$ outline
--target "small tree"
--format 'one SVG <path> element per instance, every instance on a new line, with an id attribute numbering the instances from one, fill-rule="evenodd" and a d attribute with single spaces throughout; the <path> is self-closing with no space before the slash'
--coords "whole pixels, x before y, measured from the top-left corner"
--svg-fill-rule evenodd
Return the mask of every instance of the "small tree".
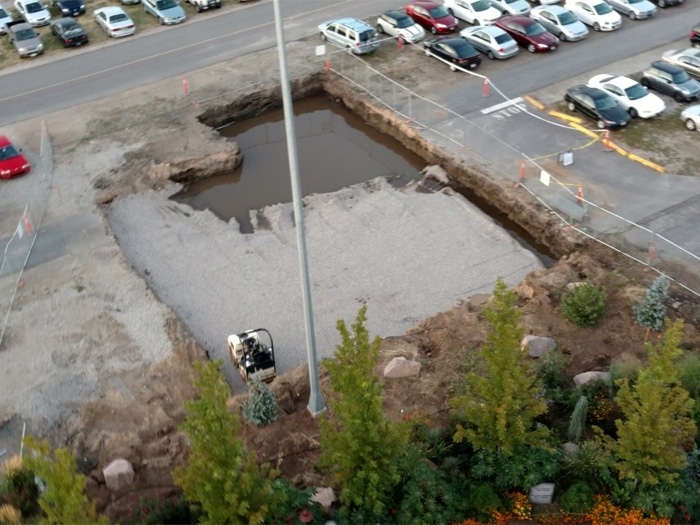
<path id="1" fill-rule="evenodd" d="M 563 313 L 565 317 L 573 322 L 578 326 L 583 327 L 595 326 L 605 314 L 606 292 L 604 287 L 597 288 L 589 279 L 587 281 L 575 287 L 572 293 L 563 295 L 562 302 Z"/>
<path id="2" fill-rule="evenodd" d="M 235 523 L 246 522 L 252 524 L 263 523 L 269 514 L 275 512 L 282 499 L 281 493 L 274 491 L 271 476 L 276 473 L 270 472 L 267 465 L 258 466 L 253 452 L 246 452 L 243 439 L 239 437 L 240 423 L 238 416 L 227 411 L 226 403 L 230 390 L 223 375 L 218 369 L 222 361 L 213 361 L 203 365 L 195 361 L 194 366 L 197 373 L 194 383 L 199 399 L 185 402 L 188 414 L 181 428 L 190 439 L 190 453 L 188 466 L 176 468 L 173 474 L 176 482 L 183 490 L 188 501 L 199 502 L 208 522 L 219 523 Z"/>
<path id="3" fill-rule="evenodd" d="M 661 331 L 666 317 L 666 301 L 668 297 L 668 292 L 670 284 L 669 280 L 663 276 L 659 276 L 653 282 L 647 290 L 645 299 L 637 305 L 633 306 L 633 310 L 637 324 L 645 328 L 657 331 Z"/>
<path id="4" fill-rule="evenodd" d="M 250 386 L 249 398 L 244 402 L 242 407 L 244 417 L 253 423 L 258 426 L 263 426 L 271 423 L 277 419 L 279 415 L 279 411 L 275 395 L 267 384 L 256 378 Z"/>
<path id="5" fill-rule="evenodd" d="M 588 399 L 585 395 L 580 396 L 570 417 L 568 432 L 570 439 L 578 444 L 584 432 L 588 409 L 589 404 Z"/>
<path id="6" fill-rule="evenodd" d="M 39 496 L 39 504 L 46 517 L 46 522 L 52 524 L 104 524 L 108 523 L 107 517 L 97 516 L 94 503 L 89 503 L 85 490 L 86 484 L 85 476 L 77 472 L 75 456 L 66 448 L 60 448 L 51 452 L 48 442 L 36 442 L 30 437 L 26 437 L 27 448 L 35 454 L 29 453 L 24 460 L 26 467 L 42 480 L 47 488 Z"/>
<path id="7" fill-rule="evenodd" d="M 540 395 L 542 389 L 531 367 L 523 362 L 523 353 L 520 348 L 524 331 L 519 325 L 520 312 L 515 306 L 517 295 L 507 288 L 503 280 L 499 278 L 494 289 L 493 304 L 483 310 L 490 327 L 486 344 L 479 350 L 485 369 L 483 374 L 472 372 L 467 375 L 467 386 L 464 394 L 450 401 L 456 415 L 466 420 L 467 426 L 458 425 L 453 439 L 458 443 L 465 439 L 476 449 L 483 449 L 511 454 L 516 447 L 528 445 L 539 445 L 548 434 L 546 427 L 533 427 L 535 418 L 547 412 L 546 400 Z"/>
<path id="8" fill-rule="evenodd" d="M 329 372 L 330 386 L 335 395 L 329 399 L 332 417 L 324 417 L 319 420 L 322 449 L 321 464 L 333 471 L 336 486 L 340 487 L 339 501 L 347 508 L 352 507 L 365 510 L 376 515 L 382 511 L 387 495 L 399 480 L 396 460 L 404 451 L 407 441 L 407 434 L 405 426 L 389 422 L 384 416 L 381 396 L 383 386 L 374 372 L 381 340 L 378 336 L 370 343 L 368 332 L 364 325 L 366 318 L 366 305 L 359 310 L 351 335 L 342 319 L 337 322 L 337 327 L 342 339 L 341 344 L 337 345 L 333 360 L 326 360 L 322 363 Z"/>
<path id="9" fill-rule="evenodd" d="M 662 342 L 657 347 L 648 342 L 649 364 L 640 373 L 636 383 L 632 388 L 627 379 L 621 379 L 616 382 L 619 387 L 618 402 L 626 420 L 617 420 L 618 439 L 608 444 L 617 460 L 616 466 L 621 477 L 653 485 L 663 481 L 673 481 L 677 476 L 676 471 L 684 466 L 686 456 L 682 446 L 693 440 L 696 429 L 689 416 L 693 403 L 687 391 L 679 386 L 679 372 L 674 362 L 682 353 L 679 347 L 681 338 L 682 320 L 671 325 L 667 320 L 667 330 Z"/>

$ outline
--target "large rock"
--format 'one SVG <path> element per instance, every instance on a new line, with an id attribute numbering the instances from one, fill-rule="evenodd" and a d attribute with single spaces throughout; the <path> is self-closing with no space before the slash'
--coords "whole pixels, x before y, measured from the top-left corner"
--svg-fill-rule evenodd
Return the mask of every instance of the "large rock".
<path id="1" fill-rule="evenodd" d="M 593 371 L 589 371 L 577 375 L 573 378 L 576 385 L 582 385 L 591 382 L 599 380 L 608 381 L 610 380 L 610 372 Z"/>
<path id="2" fill-rule="evenodd" d="M 385 378 L 400 378 L 419 375 L 421 368 L 420 362 L 408 360 L 404 357 L 394 357 L 387 365 L 384 370 L 383 374 Z"/>
<path id="3" fill-rule="evenodd" d="M 555 349 L 557 345 L 556 341 L 553 338 L 531 335 L 526 335 L 521 342 L 521 350 L 523 351 L 528 350 L 528 355 L 534 358 L 538 358 L 544 355 L 548 351 Z"/>
<path id="4" fill-rule="evenodd" d="M 125 459 L 116 459 L 109 464 L 103 471 L 105 481 L 107 488 L 113 491 L 117 491 L 131 484 L 134 478 L 134 471 L 131 464 Z"/>
<path id="5" fill-rule="evenodd" d="M 320 504 L 323 508 L 326 513 L 329 513 L 332 505 L 336 501 L 336 497 L 334 491 L 331 487 L 318 487 L 315 492 L 311 499 L 312 502 L 316 502 Z"/>
<path id="6" fill-rule="evenodd" d="M 562 447 L 565 454 L 570 457 L 574 457 L 578 454 L 579 450 L 579 446 L 576 444 L 572 442 L 566 442 Z"/>

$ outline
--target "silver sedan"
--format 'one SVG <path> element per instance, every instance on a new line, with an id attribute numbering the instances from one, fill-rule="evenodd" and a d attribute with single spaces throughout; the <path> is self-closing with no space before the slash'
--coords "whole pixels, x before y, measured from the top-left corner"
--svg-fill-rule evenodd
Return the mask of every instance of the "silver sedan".
<path id="1" fill-rule="evenodd" d="M 486 54 L 489 59 L 505 59 L 513 56 L 518 53 L 519 48 L 516 42 L 510 35 L 500 28 L 493 26 L 474 26 L 463 29 L 460 33 L 460 36 L 469 42 L 475 48 L 480 52 Z"/>
<path id="2" fill-rule="evenodd" d="M 627 16 L 632 20 L 639 19 L 645 19 L 653 17 L 657 12 L 657 8 L 648 0 L 607 0 L 611 7 L 612 7 L 619 12 Z"/>
<path id="3" fill-rule="evenodd" d="M 700 130 L 700 105 L 694 105 L 688 107 L 681 112 L 680 117 L 684 123 L 687 129 L 692 130 Z"/>
<path id="4" fill-rule="evenodd" d="M 531 18 L 539 22 L 550 32 L 563 41 L 578 41 L 588 36 L 589 32 L 585 25 L 580 21 L 576 17 L 570 10 L 558 5 L 545 5 L 532 8 L 530 15 Z"/>
<path id="5" fill-rule="evenodd" d="M 692 48 L 688 48 L 683 50 L 671 50 L 663 53 L 662 58 L 663 61 L 673 64 L 686 70 L 688 74 L 697 78 L 700 79 L 700 49 Z"/>

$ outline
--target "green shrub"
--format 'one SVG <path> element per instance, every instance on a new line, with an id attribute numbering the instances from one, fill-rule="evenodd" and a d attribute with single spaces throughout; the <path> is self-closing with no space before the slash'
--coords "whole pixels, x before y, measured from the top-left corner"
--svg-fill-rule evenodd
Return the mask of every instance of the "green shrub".
<path id="1" fill-rule="evenodd" d="M 571 415 L 569 424 L 568 433 L 571 440 L 575 442 L 579 442 L 585 430 L 585 424 L 587 416 L 589 403 L 587 397 L 582 395 L 579 399 Z"/>
<path id="2" fill-rule="evenodd" d="M 681 386 L 688 391 L 691 397 L 695 402 L 691 410 L 690 416 L 698 428 L 698 432 L 695 439 L 700 438 L 700 354 L 688 354 L 682 358 L 678 364 L 680 375 Z"/>
<path id="3" fill-rule="evenodd" d="M 475 453 L 470 460 L 470 473 L 472 478 L 477 481 L 490 482 L 497 491 L 516 490 L 528 491 L 531 486 L 554 480 L 559 471 L 561 451 L 528 447 L 523 446 L 516 449 L 509 455 L 502 452 L 493 452 L 482 449 Z"/>
<path id="4" fill-rule="evenodd" d="M 264 426 L 273 422 L 279 417 L 279 411 L 275 395 L 268 386 L 267 384 L 256 378 L 250 386 L 249 398 L 243 403 L 242 408 L 243 416 L 248 420 L 258 426 Z"/>
<path id="5" fill-rule="evenodd" d="M 299 518 L 301 512 L 306 511 L 310 512 L 313 517 L 312 523 L 320 523 L 324 522 L 324 511 L 322 506 L 316 502 L 311 502 L 314 493 L 314 489 L 305 489 L 297 488 L 284 478 L 280 478 L 273 481 L 273 488 L 275 492 L 283 495 L 284 502 L 279 508 L 275 515 L 269 519 L 269 523 L 291 524 L 299 524 L 303 523 Z"/>
<path id="6" fill-rule="evenodd" d="M 635 382 L 642 367 L 642 363 L 635 357 L 626 357 L 619 360 L 614 361 L 610 364 L 609 371 L 612 384 L 614 384 L 619 379 L 626 379 L 633 383 Z"/>
<path id="7" fill-rule="evenodd" d="M 587 281 L 575 287 L 572 293 L 564 295 L 562 299 L 563 312 L 565 317 L 580 327 L 586 327 L 595 326 L 605 314 L 606 292 L 604 287 L 597 287 L 588 280 Z"/>
<path id="8" fill-rule="evenodd" d="M 653 282 L 647 290 L 645 299 L 639 304 L 634 306 L 633 309 L 636 323 L 645 328 L 649 328 L 657 332 L 662 330 L 666 316 L 666 301 L 668 297 L 668 292 L 670 284 L 669 280 L 663 276 L 659 276 Z"/>
<path id="9" fill-rule="evenodd" d="M 606 485 L 606 481 L 609 477 L 611 472 L 611 465 L 609 460 L 601 446 L 596 441 L 586 441 L 581 444 L 577 453 L 571 456 L 567 455 L 563 456 L 561 460 L 563 479 L 573 484 L 578 483 L 582 483 L 590 487 L 594 490 L 602 490 Z"/>
<path id="10" fill-rule="evenodd" d="M 140 498 L 126 520 L 125 524 L 166 525 L 190 524 L 198 522 L 200 515 L 198 509 L 191 507 L 182 494 L 144 499 Z"/>
<path id="11" fill-rule="evenodd" d="M 22 466 L 18 458 L 11 458 L 4 466 L 8 468 L 3 469 L 5 475 L 0 486 L 0 504 L 6 504 L 20 511 L 23 521 L 27 521 L 30 518 L 40 513 L 40 509 L 38 501 L 39 493 L 35 480 L 34 473 Z M 9 467 L 12 462 L 13 466 Z"/>
<path id="12" fill-rule="evenodd" d="M 565 402 L 568 396 L 568 389 L 569 381 L 565 372 L 571 361 L 571 357 L 565 354 L 556 348 L 547 352 L 537 360 L 536 369 L 536 377 L 539 382 L 545 388 L 546 397 L 556 403 Z"/>
<path id="13" fill-rule="evenodd" d="M 580 482 L 576 482 L 568 488 L 557 497 L 557 501 L 562 511 L 569 513 L 586 513 L 592 507 L 596 493 L 595 489 L 586 483 Z"/>
<path id="14" fill-rule="evenodd" d="M 502 509 L 503 506 L 499 496 L 491 484 L 487 483 L 479 483 L 470 486 L 466 495 L 466 502 L 469 516 L 485 523 L 492 518 L 491 509 Z"/>

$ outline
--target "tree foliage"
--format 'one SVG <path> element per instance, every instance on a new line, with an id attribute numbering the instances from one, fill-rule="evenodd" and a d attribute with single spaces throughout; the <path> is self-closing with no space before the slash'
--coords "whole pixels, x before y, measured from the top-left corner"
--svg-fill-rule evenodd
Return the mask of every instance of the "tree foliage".
<path id="1" fill-rule="evenodd" d="M 279 417 L 279 411 L 277 401 L 274 393 L 267 384 L 256 378 L 250 386 L 249 398 L 242 406 L 244 417 L 253 423 L 258 426 L 264 426 L 273 422 Z"/>
<path id="2" fill-rule="evenodd" d="M 575 287 L 572 293 L 565 294 L 562 299 L 562 307 L 564 316 L 575 324 L 580 327 L 586 327 L 595 326 L 599 321 L 605 315 L 607 294 L 604 287 L 597 288 L 589 279 L 587 281 Z"/>
<path id="3" fill-rule="evenodd" d="M 451 403 L 456 415 L 467 421 L 466 428 L 459 424 L 453 440 L 460 442 L 465 438 L 476 450 L 483 449 L 511 454 L 518 446 L 538 446 L 548 434 L 546 427 L 534 427 L 534 419 L 548 411 L 545 400 L 540 394 L 542 389 L 531 367 L 523 362 L 523 353 L 520 348 L 524 330 L 519 325 L 520 312 L 515 305 L 517 297 L 515 293 L 507 288 L 500 277 L 494 289 L 493 304 L 484 309 L 484 315 L 490 326 L 486 343 L 480 350 L 480 355 L 484 362 L 484 372 L 480 374 L 472 372 L 467 375 L 467 386 L 464 394 L 453 399 Z"/>
<path id="4" fill-rule="evenodd" d="M 650 343 L 646 345 L 649 356 L 649 365 L 640 372 L 636 383 L 632 387 L 627 379 L 618 380 L 618 403 L 626 420 L 617 420 L 618 438 L 611 445 L 620 476 L 653 485 L 663 481 L 673 481 L 677 476 L 676 471 L 683 468 L 686 456 L 683 449 L 684 444 L 692 441 L 696 428 L 689 416 L 693 403 L 687 391 L 680 386 L 679 370 L 674 362 L 682 353 L 679 347 L 681 338 L 682 320 L 671 325 L 667 320 L 667 330 L 661 343 L 655 346 Z"/>
<path id="5" fill-rule="evenodd" d="M 245 522 L 253 524 L 263 523 L 268 515 L 275 512 L 281 503 L 282 495 L 273 489 L 272 478 L 275 473 L 270 471 L 267 465 L 258 466 L 253 452 L 246 451 L 243 439 L 239 437 L 240 423 L 238 416 L 227 411 L 226 402 L 229 395 L 229 388 L 223 375 L 218 369 L 222 361 L 215 361 L 204 364 L 194 362 L 197 376 L 193 382 L 199 398 L 185 403 L 188 414 L 180 428 L 190 439 L 190 453 L 188 466 L 176 468 L 173 474 L 176 482 L 183 490 L 188 501 L 199 503 L 205 515 L 203 520 L 214 523 L 236 523 Z"/>
<path id="6" fill-rule="evenodd" d="M 92 524 L 99 523 L 104 524 L 108 522 L 106 517 L 97 516 L 94 503 L 89 502 L 85 492 L 86 482 L 85 476 L 77 472 L 75 456 L 66 448 L 59 448 L 51 451 L 48 442 L 38 442 L 27 436 L 26 445 L 30 452 L 24 459 L 25 466 L 44 482 L 46 490 L 40 491 L 39 504 L 45 515 L 45 522 L 52 524 Z"/>
<path id="7" fill-rule="evenodd" d="M 331 391 L 335 394 L 329 399 L 331 415 L 320 419 L 322 453 L 321 464 L 333 472 L 336 486 L 340 488 L 339 500 L 347 508 L 364 509 L 373 515 L 379 515 L 384 507 L 387 495 L 399 480 L 396 460 L 403 452 L 408 438 L 406 429 L 402 425 L 389 422 L 384 416 L 382 402 L 383 385 L 374 372 L 380 344 L 379 336 L 370 343 L 369 334 L 364 325 L 366 318 L 366 305 L 359 310 L 351 335 L 343 320 L 337 321 L 337 328 L 341 336 L 341 343 L 337 345 L 333 360 L 327 360 L 323 363 L 329 374 Z"/>
<path id="8" fill-rule="evenodd" d="M 662 330 L 666 313 L 666 301 L 668 297 L 668 292 L 670 284 L 669 280 L 663 276 L 659 276 L 653 282 L 647 290 L 645 298 L 642 302 L 634 306 L 633 310 L 637 324 L 645 328 L 649 328 L 657 332 Z"/>

